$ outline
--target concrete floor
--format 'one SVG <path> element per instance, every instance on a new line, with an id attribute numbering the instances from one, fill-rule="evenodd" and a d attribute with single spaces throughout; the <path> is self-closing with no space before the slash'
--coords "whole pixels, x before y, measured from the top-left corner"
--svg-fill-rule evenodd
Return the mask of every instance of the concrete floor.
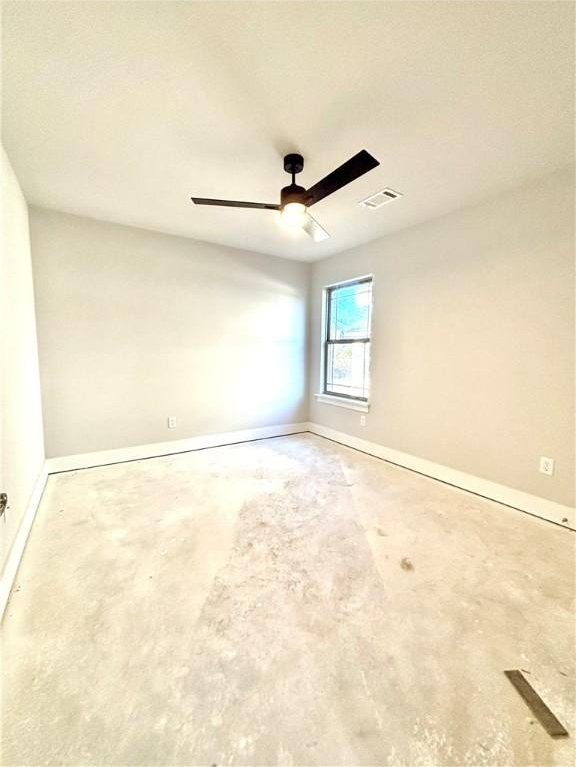
<path id="1" fill-rule="evenodd" d="M 574 538 L 569 531 L 308 434 L 51 476 L 3 623 L 3 764 L 27 765 L 551 765 L 573 764 L 573 738 L 554 740 L 546 734 L 501 672 L 520 667 L 570 731 L 574 734 Z"/>

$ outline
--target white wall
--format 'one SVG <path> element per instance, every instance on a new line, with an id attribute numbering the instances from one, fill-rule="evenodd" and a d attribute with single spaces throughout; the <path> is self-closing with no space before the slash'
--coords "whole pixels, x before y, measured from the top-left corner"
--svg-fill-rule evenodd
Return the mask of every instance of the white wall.
<path id="1" fill-rule="evenodd" d="M 568 168 L 474 207 L 470 207 L 313 264 L 312 281 L 310 421 L 565 505 L 574 505 L 574 168 Z M 322 286 L 369 273 L 374 274 L 374 313 L 371 405 L 366 427 L 360 427 L 360 414 L 315 401 L 313 394 L 319 390 Z M 548 477 L 538 473 L 539 456 L 545 455 L 556 459 L 556 475 Z M 386 208 L 368 215 L 387 215 Z"/>
<path id="2" fill-rule="evenodd" d="M 309 268 L 306 264 L 32 207 L 31 225 L 47 456 L 54 457 L 179 439 L 195 436 L 306 420 L 306 293 Z M 165 419 L 176 415 L 178 427 L 168 431 Z"/>
<path id="3" fill-rule="evenodd" d="M 6 154 L 2 148 L 1 186 L 0 283 L 0 339 L 0 425 L 1 429 L 0 476 L 0 491 L 8 493 L 9 509 L 0 524 L 0 570 L 4 569 L 7 558 L 43 468 L 44 460 L 43 435 L 34 302 L 27 205 Z"/>
<path id="4" fill-rule="evenodd" d="M 31 218 L 47 455 L 56 456 L 133 446 L 206 434 L 310 420 L 316 423 L 562 504 L 574 504 L 574 170 L 569 167 L 495 198 L 313 264 L 310 283 L 308 265 L 41 209 L 32 209 Z M 368 273 L 374 273 L 374 332 L 371 407 L 366 427 L 360 427 L 359 414 L 314 401 L 319 384 L 321 290 L 324 285 Z M 305 338 L 307 296 L 310 303 L 310 342 L 309 411 L 306 402 Z M 541 454 L 556 459 L 556 475 L 548 478 L 537 471 Z M 165 419 L 169 414 L 178 417 L 178 429 L 168 431 Z"/>

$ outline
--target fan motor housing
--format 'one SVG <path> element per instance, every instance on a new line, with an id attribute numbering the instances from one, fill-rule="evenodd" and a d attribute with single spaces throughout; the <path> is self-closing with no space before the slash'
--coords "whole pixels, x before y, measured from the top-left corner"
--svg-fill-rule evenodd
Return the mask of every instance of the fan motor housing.
<path id="1" fill-rule="evenodd" d="M 306 189 L 296 184 L 291 184 L 281 189 L 281 200 L 280 204 L 282 208 L 289 203 L 297 203 L 306 204 Z"/>

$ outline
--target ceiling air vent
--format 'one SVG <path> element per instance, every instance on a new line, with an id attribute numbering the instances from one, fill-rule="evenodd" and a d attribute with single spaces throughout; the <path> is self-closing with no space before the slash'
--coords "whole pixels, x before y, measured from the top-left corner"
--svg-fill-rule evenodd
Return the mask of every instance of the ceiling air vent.
<path id="1" fill-rule="evenodd" d="M 363 207 L 370 209 L 376 209 L 390 202 L 403 196 L 402 194 L 389 188 L 386 188 L 361 201 L 359 204 Z"/>

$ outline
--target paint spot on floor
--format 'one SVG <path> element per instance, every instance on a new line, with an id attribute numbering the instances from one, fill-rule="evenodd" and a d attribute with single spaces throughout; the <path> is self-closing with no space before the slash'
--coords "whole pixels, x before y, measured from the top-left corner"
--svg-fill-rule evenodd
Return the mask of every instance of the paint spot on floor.
<path id="1" fill-rule="evenodd" d="M 387 535 L 387 533 L 383 531 L 379 526 L 377 529 L 376 527 L 376 531 L 379 537 L 386 537 Z"/>
<path id="2" fill-rule="evenodd" d="M 410 559 L 406 557 L 402 558 L 402 559 L 400 564 L 402 569 L 406 571 L 414 571 L 414 566 Z"/>

